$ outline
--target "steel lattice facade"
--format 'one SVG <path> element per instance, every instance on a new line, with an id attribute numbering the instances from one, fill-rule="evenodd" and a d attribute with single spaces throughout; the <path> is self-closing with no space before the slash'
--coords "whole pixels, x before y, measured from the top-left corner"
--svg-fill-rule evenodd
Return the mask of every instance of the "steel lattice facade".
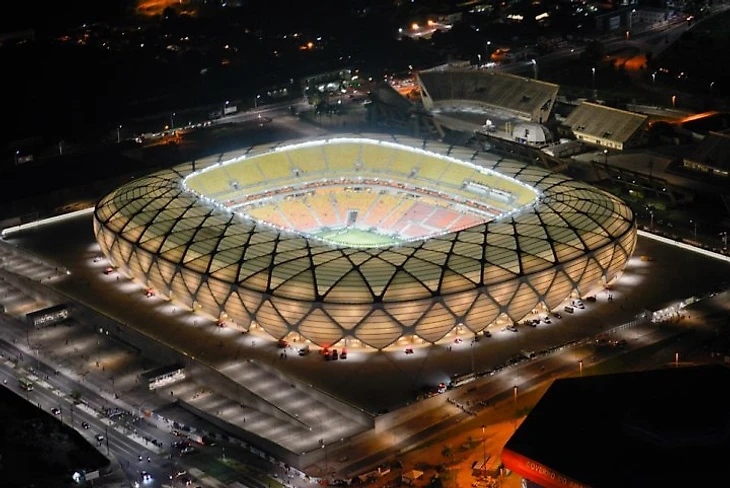
<path id="1" fill-rule="evenodd" d="M 632 211 L 614 195 L 534 166 L 436 142 L 389 136 L 354 137 L 309 141 L 300 146 L 282 143 L 250 148 L 244 158 L 193 173 L 190 163 L 129 182 L 103 198 L 95 207 L 94 232 L 104 254 L 125 273 L 174 301 L 217 317 L 223 314 L 245 327 L 253 320 L 276 339 L 294 332 L 319 345 L 331 345 L 350 337 L 375 348 L 385 348 L 404 336 L 417 336 L 434 343 L 461 324 L 476 333 L 485 329 L 503 315 L 517 322 L 542 303 L 552 310 L 573 294 L 584 296 L 621 273 L 636 245 L 636 224 Z M 478 167 L 506 177 L 497 183 L 512 188 L 521 208 L 498 219 L 424 240 L 414 240 L 390 247 L 352 248 L 335 246 L 246 219 L 222 205 L 230 195 L 265 191 L 268 186 L 296 185 L 305 172 L 309 178 L 374 175 L 383 180 L 410 181 L 446 192 L 463 193 L 463 180 L 484 174 Z M 439 161 L 439 155 L 448 155 L 450 160 Z"/>

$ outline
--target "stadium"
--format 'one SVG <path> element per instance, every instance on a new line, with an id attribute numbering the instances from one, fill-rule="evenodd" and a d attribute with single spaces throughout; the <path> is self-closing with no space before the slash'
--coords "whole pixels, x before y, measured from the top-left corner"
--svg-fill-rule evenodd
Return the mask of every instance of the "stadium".
<path id="1" fill-rule="evenodd" d="M 429 140 L 379 135 L 357 135 L 278 143 L 248 148 L 239 156 L 201 169 L 192 162 L 131 181 L 103 198 L 94 210 L 94 232 L 103 252 L 118 269 L 152 290 L 188 308 L 248 328 L 254 323 L 275 339 L 298 338 L 323 346 L 340 344 L 382 349 L 409 338 L 434 344 L 458 327 L 478 334 L 497 323 L 517 321 L 537 310 L 553 310 L 569 298 L 588 295 L 619 277 L 636 244 L 636 226 L 632 211 L 612 194 L 531 165 Z"/>

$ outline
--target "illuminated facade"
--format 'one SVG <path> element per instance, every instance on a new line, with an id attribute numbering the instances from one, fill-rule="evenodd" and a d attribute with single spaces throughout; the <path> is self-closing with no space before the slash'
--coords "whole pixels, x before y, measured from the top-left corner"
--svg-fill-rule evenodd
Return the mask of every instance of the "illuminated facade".
<path id="1" fill-rule="evenodd" d="M 412 335 L 434 343 L 460 325 L 477 334 L 501 318 L 519 320 L 541 305 L 553 310 L 573 294 L 586 295 L 621 273 L 637 242 L 633 212 L 614 196 L 577 181 L 520 162 L 498 159 L 465 148 L 416 139 L 387 136 L 352 136 L 253 147 L 242 157 L 193 171 L 190 163 L 134 180 L 109 194 L 95 206 L 94 231 L 102 250 L 119 269 L 154 290 L 190 308 L 246 326 L 254 322 L 276 339 L 297 334 L 319 345 L 333 345 L 345 339 L 379 349 Z"/>

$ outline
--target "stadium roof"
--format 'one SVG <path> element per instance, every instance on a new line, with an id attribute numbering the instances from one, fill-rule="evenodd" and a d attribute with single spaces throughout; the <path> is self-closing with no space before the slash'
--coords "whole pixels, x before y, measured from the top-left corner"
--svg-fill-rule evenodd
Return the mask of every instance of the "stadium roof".
<path id="1" fill-rule="evenodd" d="M 647 120 L 648 116 L 588 102 L 582 102 L 566 119 L 564 123 L 577 135 L 582 134 L 595 138 L 613 141 L 622 144 L 626 143 L 644 124 Z"/>
<path id="2" fill-rule="evenodd" d="M 730 479 L 730 408 L 727 401 L 727 390 L 730 385 L 730 370 L 721 366 L 704 366 L 556 380 L 505 446 L 503 457 L 505 465 L 522 476 L 546 487 L 567 486 L 601 488 L 657 486 L 667 487 L 722 486 Z"/>
<path id="3" fill-rule="evenodd" d="M 371 89 L 370 97 L 375 101 L 407 110 L 415 109 L 416 105 L 398 92 L 389 85 L 385 83 L 381 83 Z"/>
<path id="4" fill-rule="evenodd" d="M 609 193 L 531 165 L 435 141 L 383 135 L 359 135 L 263 145 L 249 148 L 242 155 L 192 172 L 192 162 L 131 181 L 103 198 L 95 207 L 95 233 L 103 251 L 146 285 L 218 314 L 223 307 L 229 314 L 267 324 L 270 335 L 281 338 L 294 326 L 315 343 L 333 343 L 345 333 L 356 331 L 363 341 L 375 347 L 385 347 L 407 331 L 429 341 L 438 340 L 459 322 L 476 331 L 486 328 L 502 313 L 517 321 L 541 302 L 554 309 L 574 290 L 587 293 L 601 282 L 620 274 L 636 243 L 635 219 L 629 207 Z M 499 215 L 427 238 L 413 238 L 375 247 L 334 245 L 287 225 L 265 225 L 232 209 L 251 197 L 309 191 L 310 184 L 343 185 L 335 207 L 348 199 L 348 189 L 378 181 L 377 186 L 395 188 L 417 187 L 429 192 L 448 196 L 447 201 L 463 200 L 487 205 Z M 276 205 L 304 205 L 301 198 L 285 199 Z M 303 221 L 308 209 L 290 216 Z"/>
<path id="5" fill-rule="evenodd" d="M 702 141 L 691 155 L 685 158 L 686 160 L 698 163 L 718 169 L 730 170 L 730 133 L 726 133 L 710 132 Z"/>
<path id="6" fill-rule="evenodd" d="M 544 107 L 546 114 L 550 112 L 558 92 L 559 86 L 554 84 L 492 70 L 440 69 L 436 70 L 422 71 L 418 73 L 422 90 L 422 96 L 425 88 L 426 97 L 430 97 L 434 102 L 458 100 L 481 103 L 490 107 L 501 109 L 506 109 L 524 116 L 530 116 Z"/>

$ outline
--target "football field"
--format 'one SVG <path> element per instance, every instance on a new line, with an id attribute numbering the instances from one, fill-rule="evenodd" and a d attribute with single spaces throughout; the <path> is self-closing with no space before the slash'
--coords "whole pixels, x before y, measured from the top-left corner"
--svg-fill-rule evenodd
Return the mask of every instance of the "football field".
<path id="1" fill-rule="evenodd" d="M 400 241 L 391 237 L 360 229 L 348 228 L 344 229 L 329 230 L 313 234 L 316 238 L 338 245 L 348 247 L 371 247 L 388 246 L 398 244 Z"/>

